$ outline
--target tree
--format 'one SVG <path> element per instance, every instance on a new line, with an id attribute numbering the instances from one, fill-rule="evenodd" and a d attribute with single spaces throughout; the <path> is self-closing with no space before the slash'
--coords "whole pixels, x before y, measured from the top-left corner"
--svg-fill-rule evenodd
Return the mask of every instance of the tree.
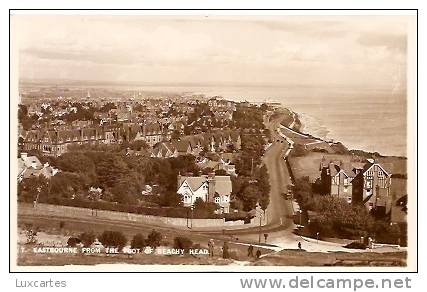
<path id="1" fill-rule="evenodd" d="M 205 201 L 199 197 L 197 198 L 196 199 L 194 203 L 194 209 L 204 209 L 206 204 L 205 205 Z"/>
<path id="2" fill-rule="evenodd" d="M 118 181 L 127 175 L 129 171 L 127 165 L 119 155 L 114 155 L 110 153 L 104 153 L 104 156 L 100 157 L 96 165 L 96 172 L 99 181 L 102 186 L 112 187 L 116 185 Z"/>
<path id="3" fill-rule="evenodd" d="M 139 233 L 135 235 L 134 236 L 131 241 L 131 247 L 132 249 L 137 248 L 141 249 L 145 248 L 148 244 L 147 245 L 147 241 L 144 236 L 140 233 Z"/>
<path id="4" fill-rule="evenodd" d="M 90 247 L 94 242 L 96 238 L 96 235 L 91 231 L 89 232 L 84 232 L 81 234 L 80 234 L 79 238 L 84 247 Z"/>
<path id="5" fill-rule="evenodd" d="M 83 153 L 79 152 L 68 152 L 61 155 L 61 159 L 57 159 L 56 164 L 62 171 L 72 172 L 89 173 L 95 173 L 95 165 L 93 161 L 88 156 Z"/>
<path id="6" fill-rule="evenodd" d="M 161 244 L 162 236 L 158 231 L 154 230 L 152 230 L 150 234 L 148 236 L 146 242 L 147 245 L 154 249 L 156 249 Z"/>
<path id="7" fill-rule="evenodd" d="M 104 247 L 117 248 L 121 251 L 126 244 L 127 240 L 125 236 L 122 232 L 118 231 L 104 231 L 98 238 Z"/>
<path id="8" fill-rule="evenodd" d="M 30 224 L 26 225 L 25 233 L 26 235 L 26 244 L 33 244 L 37 243 L 37 235 L 39 228 L 31 226 L 33 225 L 31 224 Z"/>
<path id="9" fill-rule="evenodd" d="M 250 184 L 244 188 L 243 192 L 239 194 L 239 198 L 242 200 L 244 208 L 242 209 L 245 211 L 249 211 L 255 208 L 257 203 L 263 194 L 255 184 Z"/>
<path id="10" fill-rule="evenodd" d="M 113 195 L 114 201 L 123 204 L 128 204 L 132 205 L 137 203 L 137 199 L 136 197 L 140 194 L 140 190 L 138 190 L 133 181 L 125 180 L 118 182 L 114 187 L 110 189 Z"/>
<path id="11" fill-rule="evenodd" d="M 270 200 L 268 195 L 262 195 L 260 199 L 259 198 L 259 203 L 262 210 L 265 212 L 269 204 Z"/>
<path id="12" fill-rule="evenodd" d="M 28 130 L 31 129 L 32 125 L 36 123 L 38 119 L 38 116 L 36 115 L 29 116 L 28 113 L 28 109 L 26 105 L 24 105 L 20 104 L 18 110 L 18 120 L 21 125 L 22 125 L 24 130 Z"/>
<path id="13" fill-rule="evenodd" d="M 141 140 L 137 140 L 130 143 L 129 144 L 129 148 L 133 150 L 138 151 L 144 150 L 149 148 L 149 146 L 145 141 Z"/>
<path id="14" fill-rule="evenodd" d="M 38 199 L 38 202 L 45 200 L 47 197 L 49 189 L 48 184 L 48 180 L 42 175 L 38 176 L 32 176 L 28 178 L 24 178 L 18 185 L 18 199 L 22 201 L 31 202 Z"/>
<path id="15" fill-rule="evenodd" d="M 88 188 L 84 183 L 84 179 L 80 175 L 76 173 L 66 172 L 61 172 L 54 176 L 50 178 L 50 195 L 56 197 L 63 197 L 70 198 L 77 194 L 81 193 Z"/>
<path id="16" fill-rule="evenodd" d="M 76 245 L 81 243 L 81 240 L 79 238 L 75 237 L 70 237 L 67 241 L 67 246 L 71 247 L 75 247 Z"/>
<path id="17" fill-rule="evenodd" d="M 164 191 L 166 192 L 162 192 L 159 197 L 159 205 L 163 207 L 177 207 L 182 205 L 182 195 L 179 194 L 173 191 Z"/>

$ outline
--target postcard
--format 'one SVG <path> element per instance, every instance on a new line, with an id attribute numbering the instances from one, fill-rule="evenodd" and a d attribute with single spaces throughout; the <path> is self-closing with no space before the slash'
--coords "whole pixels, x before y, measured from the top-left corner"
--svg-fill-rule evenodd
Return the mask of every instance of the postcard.
<path id="1" fill-rule="evenodd" d="M 417 17 L 415 11 L 333 11 L 191 11 L 87 11 L 10 11 L 10 72 L 10 140 L 11 271 L 212 271 L 415 271 L 417 266 L 417 90 Z"/>

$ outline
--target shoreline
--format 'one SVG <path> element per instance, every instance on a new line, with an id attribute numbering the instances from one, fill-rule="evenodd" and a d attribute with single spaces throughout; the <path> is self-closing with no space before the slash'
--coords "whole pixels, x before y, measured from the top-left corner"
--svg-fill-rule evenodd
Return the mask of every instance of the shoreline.
<path id="1" fill-rule="evenodd" d="M 407 156 L 382 154 L 381 152 L 377 151 L 371 152 L 365 149 L 357 148 L 351 148 L 347 147 L 346 143 L 342 142 L 341 140 L 337 140 L 332 138 L 327 138 L 320 137 L 311 133 L 312 131 L 305 122 L 304 118 L 300 118 L 306 115 L 298 113 L 290 108 L 280 103 L 281 104 L 279 108 L 283 111 L 283 109 L 291 113 L 295 117 L 297 121 L 294 125 L 299 125 L 298 127 L 294 126 L 289 128 L 289 125 L 283 124 L 283 120 L 280 124 L 287 128 L 292 130 L 300 134 L 305 135 L 311 138 L 316 140 L 334 144 L 340 144 L 345 147 L 348 151 L 353 153 L 358 152 L 366 155 L 384 157 L 392 157 L 404 159 L 407 159 Z M 326 133 L 330 133 L 330 130 L 323 126 L 323 128 L 328 132 Z M 309 131 L 303 131 L 307 129 Z"/>

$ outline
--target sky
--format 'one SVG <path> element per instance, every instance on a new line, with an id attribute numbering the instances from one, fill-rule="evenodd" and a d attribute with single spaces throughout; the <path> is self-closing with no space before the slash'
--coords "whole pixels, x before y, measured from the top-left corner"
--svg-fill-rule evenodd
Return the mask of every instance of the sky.
<path id="1" fill-rule="evenodd" d="M 407 32 L 409 18 L 404 16 L 156 16 L 55 15 L 21 15 L 12 17 L 12 34 L 16 42 L 12 52 L 19 54 L 19 79 L 63 79 L 125 83 L 130 82 L 158 83 L 229 84 L 321 85 L 383 87 L 401 87 L 406 84 Z"/>

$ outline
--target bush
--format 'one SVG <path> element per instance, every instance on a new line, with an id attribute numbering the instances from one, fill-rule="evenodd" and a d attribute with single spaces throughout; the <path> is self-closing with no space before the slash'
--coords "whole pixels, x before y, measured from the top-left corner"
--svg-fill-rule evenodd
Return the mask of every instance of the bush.
<path id="1" fill-rule="evenodd" d="M 174 243 L 173 247 L 176 249 L 182 249 L 187 253 L 192 246 L 193 246 L 193 243 L 189 238 L 185 237 L 179 236 L 174 238 Z"/>
<path id="2" fill-rule="evenodd" d="M 75 237 L 70 237 L 67 242 L 67 246 L 70 247 L 74 247 L 78 244 L 82 242 L 81 241 L 79 238 Z"/>
<path id="3" fill-rule="evenodd" d="M 32 224 L 29 224 L 25 226 L 26 242 L 28 244 L 33 244 L 37 243 L 37 236 L 39 229 L 38 227 L 33 227 Z"/>
<path id="4" fill-rule="evenodd" d="M 92 232 L 85 232 L 81 234 L 80 234 L 79 238 L 84 247 L 90 247 L 94 242 L 96 238 L 95 234 Z"/>
<path id="5" fill-rule="evenodd" d="M 162 240 L 162 236 L 161 233 L 160 233 L 155 230 L 153 230 L 148 236 L 146 242 L 146 244 L 154 249 L 160 246 L 161 240 Z"/>
<path id="6" fill-rule="evenodd" d="M 135 248 L 143 249 L 144 248 L 147 246 L 147 241 L 143 235 L 139 233 L 132 238 L 131 243 L 131 247 L 132 249 Z"/>
<path id="7" fill-rule="evenodd" d="M 119 248 L 121 251 L 126 244 L 127 242 L 127 239 L 123 233 L 119 231 L 104 231 L 99 238 L 99 240 L 105 248 L 106 247 L 110 247 Z"/>

